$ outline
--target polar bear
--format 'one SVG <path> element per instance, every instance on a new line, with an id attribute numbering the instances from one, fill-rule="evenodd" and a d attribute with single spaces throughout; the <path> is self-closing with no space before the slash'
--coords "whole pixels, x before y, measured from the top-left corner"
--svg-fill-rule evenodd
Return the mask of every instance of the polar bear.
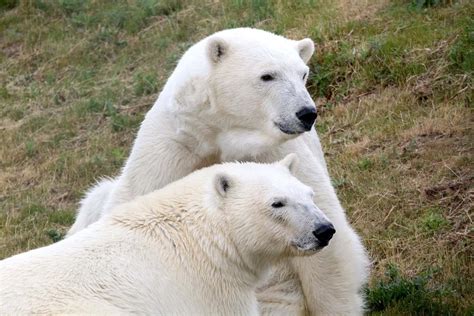
<path id="1" fill-rule="evenodd" d="M 338 233 L 329 247 L 316 256 L 288 260 L 276 267 L 271 278 L 260 287 L 258 296 L 262 312 L 287 314 L 306 313 L 322 315 L 361 314 L 363 310 L 363 298 L 360 292 L 367 279 L 369 264 L 365 249 L 348 222 L 331 183 L 318 137 L 313 126 L 317 115 L 315 105 L 305 87 L 309 69 L 306 64 L 314 53 L 314 44 L 309 38 L 295 41 L 260 30 L 248 28 L 238 28 L 218 32 L 198 42 L 185 53 L 165 85 L 156 102 L 143 121 L 126 164 L 116 179 L 102 181 L 89 191 L 82 202 L 77 218 L 68 235 L 72 235 L 111 210 L 114 206 L 159 188 L 200 168 L 221 162 L 238 160 L 243 161 L 273 162 L 294 151 L 302 162 L 296 170 L 297 177 L 315 191 L 314 201 L 333 223 Z"/>
<path id="2" fill-rule="evenodd" d="M 255 292 L 258 282 L 265 277 L 269 268 L 283 258 L 312 255 L 327 246 L 335 231 L 331 223 L 313 201 L 313 190 L 290 174 L 296 163 L 294 153 L 275 164 L 230 163 L 204 168 L 158 190 L 116 207 L 113 212 L 79 233 L 58 243 L 0 261 L 0 314 L 61 313 L 95 313 L 166 315 L 258 315 L 259 311 Z"/>

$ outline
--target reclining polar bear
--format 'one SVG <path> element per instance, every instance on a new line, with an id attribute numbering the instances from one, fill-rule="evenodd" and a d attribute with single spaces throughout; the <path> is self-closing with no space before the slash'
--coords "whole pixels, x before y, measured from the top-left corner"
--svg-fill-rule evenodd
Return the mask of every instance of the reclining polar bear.
<path id="1" fill-rule="evenodd" d="M 218 32 L 192 46 L 184 55 L 164 87 L 158 99 L 143 121 L 129 158 L 117 179 L 102 181 L 89 192 L 83 201 L 75 223 L 68 234 L 74 234 L 110 211 L 116 205 L 157 189 L 202 167 L 225 161 L 237 160 L 267 162 L 278 160 L 294 151 L 302 162 L 296 170 L 297 177 L 315 191 L 314 201 L 333 223 L 338 233 L 329 247 L 316 256 L 289 260 L 277 267 L 271 277 L 260 289 L 259 300 L 262 312 L 283 313 L 309 312 L 315 314 L 362 314 L 363 301 L 360 291 L 367 278 L 368 259 L 360 240 L 348 223 L 331 183 L 317 134 L 312 127 L 316 117 L 316 108 L 305 87 L 308 74 L 307 63 L 314 52 L 314 43 L 309 39 L 294 41 L 261 30 L 240 28 Z"/>
<path id="2" fill-rule="evenodd" d="M 9 258 L 0 262 L 0 314 L 26 314 L 35 313 L 58 314 L 66 313 L 176 315 L 255 315 L 259 313 L 255 291 L 257 284 L 272 264 L 290 256 L 312 255 L 327 245 L 335 231 L 325 215 L 314 205 L 312 189 L 298 181 L 290 172 L 295 163 L 295 155 L 290 155 L 280 162 L 270 165 L 252 163 L 215 165 L 198 171 L 161 189 L 116 207 L 112 213 L 79 233 L 58 243 Z"/>

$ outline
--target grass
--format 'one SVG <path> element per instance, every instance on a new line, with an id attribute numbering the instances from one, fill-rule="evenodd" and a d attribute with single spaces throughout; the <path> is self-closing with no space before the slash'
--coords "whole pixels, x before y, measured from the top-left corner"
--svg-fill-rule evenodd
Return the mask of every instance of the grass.
<path id="1" fill-rule="evenodd" d="M 66 0 L 44 1 L 0 1 L 0 118 L 0 258 L 60 240 L 73 222 L 78 202 L 85 190 L 99 177 L 116 175 L 126 159 L 138 127 L 182 53 L 200 38 L 223 28 L 246 26 L 258 27 L 293 38 L 311 37 L 318 43 L 317 51 L 310 64 L 309 91 L 319 105 L 320 113 L 317 124 L 335 187 L 353 225 L 361 235 L 373 261 L 373 273 L 367 292 L 369 313 L 392 315 L 426 314 L 473 315 L 474 300 L 472 252 L 473 246 L 473 137 L 474 5 L 469 1 L 388 1 L 310 0 L 297 2 L 253 0 L 196 1 L 192 0 L 172 1 L 142 0 L 118 2 Z"/>
<path id="2" fill-rule="evenodd" d="M 400 314 L 400 311 L 408 315 L 449 315 L 453 313 L 453 307 L 443 301 L 445 296 L 455 295 L 452 290 L 443 286 L 436 288 L 430 287 L 429 282 L 434 271 L 424 271 L 418 275 L 412 278 L 408 278 L 401 275 L 400 271 L 393 265 L 388 265 L 385 278 L 374 282 L 373 288 L 367 288 L 366 295 L 370 308 L 375 314 L 382 311 L 386 313 Z"/>

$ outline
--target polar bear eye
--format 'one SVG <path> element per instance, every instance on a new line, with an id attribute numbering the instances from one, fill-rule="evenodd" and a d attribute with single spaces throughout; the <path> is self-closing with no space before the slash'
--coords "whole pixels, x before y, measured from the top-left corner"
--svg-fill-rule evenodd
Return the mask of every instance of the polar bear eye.
<path id="1" fill-rule="evenodd" d="M 272 206 L 274 208 L 280 208 L 286 205 L 283 203 L 285 202 L 279 201 L 272 203 L 271 207 Z"/>
<path id="2" fill-rule="evenodd" d="M 265 74 L 260 77 L 262 81 L 271 81 L 275 79 L 274 76 L 273 76 L 269 74 Z"/>

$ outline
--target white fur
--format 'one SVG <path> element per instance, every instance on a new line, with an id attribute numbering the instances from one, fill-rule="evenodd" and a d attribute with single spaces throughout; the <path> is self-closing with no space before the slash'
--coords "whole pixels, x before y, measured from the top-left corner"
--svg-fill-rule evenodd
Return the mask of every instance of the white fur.
<path id="1" fill-rule="evenodd" d="M 104 201 L 107 199 L 109 192 L 113 190 L 115 183 L 112 179 L 105 178 L 100 181 L 87 192 L 83 200 L 81 200 L 81 205 L 76 218 L 75 222 L 71 228 L 69 232 L 78 231 L 84 228 L 84 223 L 94 223 L 100 218 L 101 214 L 100 212 L 92 212 L 89 210 L 100 210 L 103 206 Z"/>
<path id="2" fill-rule="evenodd" d="M 195 315 L 255 315 L 259 312 L 255 291 L 258 283 L 266 274 L 271 266 L 283 258 L 310 255 L 319 250 L 313 231 L 318 225 L 329 224 L 327 218 L 314 204 L 311 189 L 292 176 L 288 168 L 292 168 L 294 158 L 289 157 L 284 161 L 273 165 L 232 163 L 205 168 L 163 188 L 119 206 L 110 214 L 89 227 L 71 237 L 50 246 L 34 250 L 0 261 L 0 314 L 78 314 L 104 314 Z M 315 246 L 310 251 L 295 247 L 294 240 L 308 239 Z M 272 208 L 273 200 L 285 200 L 285 207 Z"/>
<path id="3" fill-rule="evenodd" d="M 167 82 L 154 106 L 147 114 L 138 133 L 130 156 L 119 177 L 114 180 L 114 186 L 106 199 L 96 190 L 90 192 L 83 204 L 77 221 L 69 233 L 70 235 L 92 223 L 80 213 L 108 213 L 112 207 L 163 186 L 184 176 L 201 167 L 224 161 L 245 160 L 264 162 L 274 161 L 283 158 L 287 153 L 295 152 L 302 162 L 295 172 L 300 180 L 313 188 L 315 192 L 314 201 L 333 222 L 337 232 L 332 244 L 319 255 L 290 261 L 281 264 L 267 283 L 263 283 L 259 296 L 263 311 L 282 314 L 308 311 L 313 314 L 324 315 L 361 314 L 363 310 L 363 301 L 360 291 L 367 279 L 368 259 L 360 240 L 350 226 L 331 184 L 319 140 L 314 128 L 308 133 L 301 134 L 294 114 L 302 107 L 315 107 L 305 87 L 304 73 L 308 70 L 306 63 L 315 49 L 311 40 L 294 41 L 259 30 L 242 28 L 219 32 L 197 43 L 186 52 Z M 261 76 L 269 73 L 274 74 L 275 80 L 263 83 Z M 283 133 L 278 126 L 296 133 L 292 134 Z M 97 203 L 104 206 L 97 209 Z"/>

